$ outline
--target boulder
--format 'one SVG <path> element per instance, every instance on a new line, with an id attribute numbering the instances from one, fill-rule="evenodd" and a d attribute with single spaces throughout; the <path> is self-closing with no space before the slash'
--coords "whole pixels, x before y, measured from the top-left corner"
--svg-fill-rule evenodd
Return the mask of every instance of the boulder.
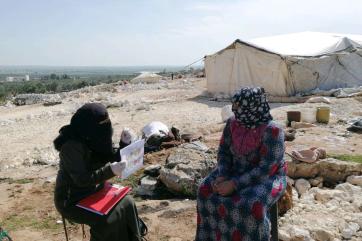
<path id="1" fill-rule="evenodd" d="M 213 170 L 217 163 L 216 158 L 216 151 L 203 151 L 198 148 L 190 148 L 187 144 L 183 144 L 176 149 L 171 153 L 167 159 L 164 167 L 160 170 L 160 174 L 159 178 L 165 185 L 169 190 L 175 193 L 183 195 L 196 197 L 197 189 L 203 178 L 209 174 Z"/>
<path id="2" fill-rule="evenodd" d="M 359 163 L 343 161 L 331 158 L 327 158 L 314 163 L 306 163 L 292 160 L 288 160 L 288 176 L 295 179 L 298 178 L 314 178 L 318 176 L 323 178 L 323 180 L 327 182 L 336 184 L 337 183 L 344 182 L 348 176 L 357 175 L 362 175 L 362 164 Z"/>

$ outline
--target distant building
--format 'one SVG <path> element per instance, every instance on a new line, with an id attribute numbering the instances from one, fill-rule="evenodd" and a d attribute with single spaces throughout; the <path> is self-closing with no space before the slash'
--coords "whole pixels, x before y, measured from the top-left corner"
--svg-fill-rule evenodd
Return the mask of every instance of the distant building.
<path id="1" fill-rule="evenodd" d="M 6 81 L 8 82 L 21 81 L 30 81 L 30 76 L 28 75 L 24 75 L 26 76 L 10 76 L 6 77 Z"/>
<path id="2" fill-rule="evenodd" d="M 6 76 L 6 81 L 9 82 L 13 82 L 15 79 L 15 77 L 8 76 L 7 78 Z"/>

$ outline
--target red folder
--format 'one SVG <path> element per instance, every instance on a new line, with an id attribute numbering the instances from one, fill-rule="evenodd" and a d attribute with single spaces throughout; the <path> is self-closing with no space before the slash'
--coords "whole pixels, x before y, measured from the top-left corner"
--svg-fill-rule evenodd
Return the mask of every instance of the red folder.
<path id="1" fill-rule="evenodd" d="M 122 187 L 115 185 L 110 184 L 112 183 L 105 183 L 103 188 L 97 192 L 81 200 L 76 206 L 101 215 L 107 215 L 112 208 L 121 200 L 122 200 L 131 189 L 130 187 Z"/>

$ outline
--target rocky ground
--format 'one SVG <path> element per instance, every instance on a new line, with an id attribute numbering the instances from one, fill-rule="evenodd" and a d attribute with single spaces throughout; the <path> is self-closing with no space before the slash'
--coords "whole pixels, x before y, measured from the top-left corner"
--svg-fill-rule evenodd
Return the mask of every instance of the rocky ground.
<path id="1" fill-rule="evenodd" d="M 52 195 L 57 167 L 58 157 L 52 146 L 52 142 L 61 126 L 67 124 L 75 110 L 84 103 L 91 101 L 101 102 L 108 107 L 114 128 L 114 140 L 117 144 L 122 128 L 129 127 L 139 132 L 145 124 L 155 120 L 163 122 L 169 126 L 176 126 L 184 133 L 192 133 L 196 136 L 203 136 L 202 142 L 208 147 L 204 152 L 202 162 L 197 164 L 200 173 L 214 164 L 213 151 L 217 146 L 223 126 L 220 113 L 221 109 L 227 102 L 213 101 L 203 95 L 205 88 L 205 79 L 182 79 L 173 81 L 144 85 L 131 85 L 113 84 L 86 88 L 68 93 L 61 93 L 54 106 L 48 101 L 45 107 L 41 102 L 31 105 L 15 106 L 10 103 L 0 108 L 0 225 L 10 233 L 14 240 L 64 240 L 60 217 L 53 207 Z M 362 185 L 361 181 L 362 169 L 361 165 L 332 159 L 326 159 L 311 165 L 290 161 L 290 182 L 293 186 L 293 199 L 294 207 L 279 219 L 281 240 L 362 240 Z M 319 124 L 315 127 L 298 129 L 295 140 L 287 143 L 288 148 L 323 147 L 330 156 L 339 157 L 344 153 L 345 157 L 362 155 L 362 142 L 360 134 L 346 132 L 349 120 L 362 115 L 362 103 L 355 98 L 341 99 L 331 98 L 331 121 L 328 125 Z M 185 196 L 164 195 L 164 197 L 142 198 L 135 196 L 140 214 L 149 226 L 149 240 L 193 240 L 196 224 L 195 201 Z M 272 115 L 280 124 L 285 125 L 286 110 L 308 110 L 325 105 L 320 103 L 282 104 L 273 103 Z M 181 148 L 174 148 L 145 156 L 146 165 L 155 164 L 164 165 L 169 155 L 175 156 L 172 160 L 177 161 L 176 154 Z M 80 225 L 69 225 L 71 240 L 82 240 Z M 161 171 L 160 180 L 173 175 L 172 169 L 166 166 Z M 126 180 L 129 185 L 136 185 L 138 181 L 137 176 Z M 187 162 L 183 167 L 183 175 L 190 175 Z M 193 179 L 201 179 L 202 175 L 193 175 Z M 167 189 L 173 189 L 171 181 Z M 187 183 L 188 177 L 181 179 Z M 190 189 L 192 193 L 194 188 L 191 184 Z"/>

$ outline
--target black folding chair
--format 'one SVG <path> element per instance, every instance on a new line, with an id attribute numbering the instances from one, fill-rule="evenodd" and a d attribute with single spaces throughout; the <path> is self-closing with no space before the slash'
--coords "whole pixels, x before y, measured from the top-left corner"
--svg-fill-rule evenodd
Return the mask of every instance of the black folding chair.
<path id="1" fill-rule="evenodd" d="M 64 231 L 66 239 L 66 241 L 69 241 L 69 239 L 66 226 L 66 220 L 62 215 L 62 219 Z M 83 239 L 87 238 L 86 237 L 85 229 L 84 228 L 84 224 L 81 224 L 83 236 Z"/>
<path id="2" fill-rule="evenodd" d="M 271 241 L 277 241 L 279 240 L 278 235 L 278 202 L 277 202 L 270 208 L 269 213 L 270 213 L 271 231 Z"/>

